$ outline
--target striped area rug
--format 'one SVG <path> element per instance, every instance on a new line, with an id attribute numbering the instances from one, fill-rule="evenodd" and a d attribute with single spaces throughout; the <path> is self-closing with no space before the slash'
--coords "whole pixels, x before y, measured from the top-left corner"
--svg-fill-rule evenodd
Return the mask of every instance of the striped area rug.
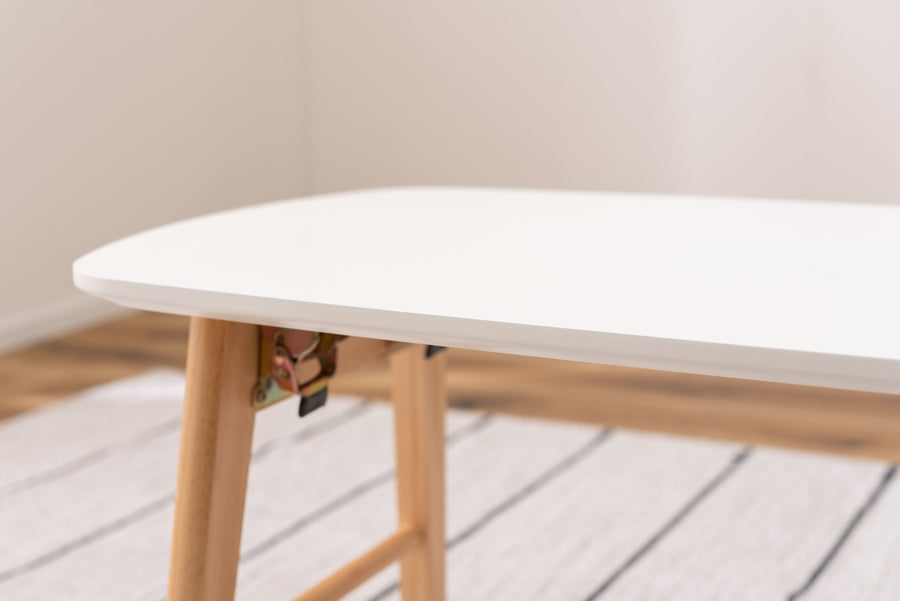
<path id="1" fill-rule="evenodd" d="M 448 587 L 451 601 L 506 600 L 616 601 L 795 600 L 900 600 L 900 488 L 892 465 L 667 436 L 464 412 L 451 412 L 448 421 Z M 93 389 L 66 403 L 0 423 L 0 600 L 163 601 L 165 592 L 183 373 L 157 370 L 143 376 Z M 334 397 L 324 409 L 301 421 L 291 401 L 261 413 L 257 424 L 237 596 L 243 600 L 288 600 L 395 529 L 391 416 L 388 405 Z M 397 600 L 397 570 L 390 567 L 348 598 L 359 601 Z"/>

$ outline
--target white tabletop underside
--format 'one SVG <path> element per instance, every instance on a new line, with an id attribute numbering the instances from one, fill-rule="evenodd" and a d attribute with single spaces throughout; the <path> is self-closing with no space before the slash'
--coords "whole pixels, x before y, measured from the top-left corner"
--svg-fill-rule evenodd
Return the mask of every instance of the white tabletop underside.
<path id="1" fill-rule="evenodd" d="M 402 341 L 628 366 L 900 394 L 900 205 L 599 193 L 453 188 L 399 188 L 352 192 L 258 205 L 172 224 L 117 241 L 80 258 L 74 265 L 75 283 L 86 292 L 135 308 Z"/>

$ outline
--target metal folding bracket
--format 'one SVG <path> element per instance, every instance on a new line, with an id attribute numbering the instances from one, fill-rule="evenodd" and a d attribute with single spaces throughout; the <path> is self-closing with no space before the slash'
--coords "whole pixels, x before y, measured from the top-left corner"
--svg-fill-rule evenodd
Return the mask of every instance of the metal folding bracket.
<path id="1" fill-rule="evenodd" d="M 300 396 L 299 415 L 302 417 L 324 405 L 327 399 L 327 384 L 330 377 L 335 373 L 337 357 L 337 342 L 344 337 L 330 334 L 265 326 L 260 326 L 260 357 L 259 378 L 253 401 L 256 408 L 263 408 L 294 395 Z M 308 359 L 314 359 L 317 364 L 317 373 L 309 377 L 300 376 L 300 365 Z"/>

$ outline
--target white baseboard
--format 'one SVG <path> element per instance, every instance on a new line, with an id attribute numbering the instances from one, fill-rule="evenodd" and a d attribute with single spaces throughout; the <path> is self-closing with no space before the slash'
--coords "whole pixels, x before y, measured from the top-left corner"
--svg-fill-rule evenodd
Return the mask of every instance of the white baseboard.
<path id="1" fill-rule="evenodd" d="M 61 299 L 11 314 L 0 315 L 0 353 L 5 353 L 79 330 L 126 315 L 132 311 L 83 294 L 78 294 L 67 298 Z"/>

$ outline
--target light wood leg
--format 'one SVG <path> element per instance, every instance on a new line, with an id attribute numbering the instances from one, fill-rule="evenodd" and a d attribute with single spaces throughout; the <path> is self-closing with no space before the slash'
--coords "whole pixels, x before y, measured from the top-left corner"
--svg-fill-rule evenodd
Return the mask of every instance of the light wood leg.
<path id="1" fill-rule="evenodd" d="M 445 596 L 444 471 L 444 416 L 446 404 L 446 353 L 440 352 L 426 359 L 426 347 L 419 345 L 408 345 L 391 354 L 391 395 L 394 406 L 399 520 L 401 527 L 412 526 L 420 532 L 422 542 L 401 558 L 401 593 L 404 601 L 443 601 Z"/>
<path id="2" fill-rule="evenodd" d="M 258 335 L 256 326 L 193 317 L 191 324 L 187 366 L 187 379 L 175 504 L 174 530 L 167 601 L 230 601 L 234 598 L 244 505 L 254 420 L 252 397 L 257 371 Z"/>

